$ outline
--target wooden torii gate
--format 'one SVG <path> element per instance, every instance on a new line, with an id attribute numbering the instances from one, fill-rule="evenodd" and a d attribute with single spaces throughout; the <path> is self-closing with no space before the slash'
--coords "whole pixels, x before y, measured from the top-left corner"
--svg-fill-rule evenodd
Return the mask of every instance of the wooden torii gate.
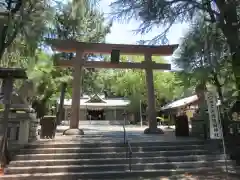
<path id="1" fill-rule="evenodd" d="M 70 123 L 70 128 L 64 132 L 65 135 L 69 135 L 84 134 L 84 133 L 79 127 L 79 115 L 80 101 L 81 89 L 82 67 L 91 68 L 107 68 L 136 69 L 145 69 L 146 73 L 146 80 L 148 96 L 148 115 L 149 127 L 145 129 L 144 133 L 162 134 L 164 132 L 161 129 L 157 128 L 156 111 L 155 102 L 153 74 L 153 70 L 171 70 L 171 65 L 158 63 L 152 61 L 152 55 L 168 56 L 173 54 L 174 50 L 179 46 L 177 45 L 148 46 L 146 45 L 129 45 L 115 44 L 93 43 L 87 43 L 79 42 L 72 40 L 64 40 L 52 39 L 48 41 L 54 51 L 64 52 L 71 53 L 76 53 L 76 57 L 71 60 L 67 60 L 61 59 L 56 60 L 56 65 L 62 67 L 73 67 L 73 82 L 71 114 Z M 144 55 L 145 59 L 142 63 L 127 62 L 117 62 L 119 63 L 96 61 L 87 61 L 83 58 L 85 53 L 112 54 L 110 53 L 114 50 L 120 51 L 121 54 L 136 55 Z"/>

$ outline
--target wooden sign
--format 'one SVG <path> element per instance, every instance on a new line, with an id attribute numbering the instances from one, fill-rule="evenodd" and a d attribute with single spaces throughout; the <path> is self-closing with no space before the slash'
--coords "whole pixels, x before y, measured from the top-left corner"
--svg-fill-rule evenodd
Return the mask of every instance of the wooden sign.
<path id="1" fill-rule="evenodd" d="M 220 121 L 219 114 L 217 106 L 217 97 L 214 93 L 210 92 L 206 92 L 205 95 L 205 99 L 207 102 L 208 108 L 209 120 L 210 138 L 213 139 L 221 139 L 222 137 L 221 126 Z"/>

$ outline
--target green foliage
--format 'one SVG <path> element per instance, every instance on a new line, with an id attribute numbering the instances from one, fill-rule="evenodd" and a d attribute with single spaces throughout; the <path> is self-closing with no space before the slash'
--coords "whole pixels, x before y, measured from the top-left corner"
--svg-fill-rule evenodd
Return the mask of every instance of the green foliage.
<path id="1" fill-rule="evenodd" d="M 28 0 L 24 1 L 20 0 L 14 1 L 3 1 L 3 4 L 0 5 L 0 7 L 6 10 L 5 18 L 0 18 L 0 24 L 5 24 L 5 26 L 1 26 L 0 31 L 0 57 L 1 61 L 0 63 L 4 66 L 15 66 L 21 63 L 17 63 L 16 56 L 33 54 L 36 49 L 39 45 L 40 40 L 41 42 L 43 32 L 46 30 L 46 25 L 49 19 L 47 13 L 51 11 L 47 3 L 43 0 Z M 10 10 L 13 13 L 9 13 Z M 9 9 L 6 7 L 11 7 Z M 14 5 L 16 2 L 16 6 Z"/>
<path id="2" fill-rule="evenodd" d="M 164 27 L 164 31 L 161 33 L 150 42 L 154 43 L 158 43 L 160 40 L 163 44 L 167 42 L 166 34 L 172 25 L 178 22 L 191 21 L 195 16 L 195 15 L 199 13 L 200 3 L 195 1 L 185 1 L 181 0 L 173 1 L 162 0 L 164 1 L 152 0 L 148 1 L 142 0 L 116 0 L 111 4 L 112 10 L 112 15 L 113 19 L 128 20 L 132 18 L 136 18 L 138 20 L 142 22 L 140 26 L 136 31 L 139 33 L 149 33 L 155 25 Z"/>
<path id="3" fill-rule="evenodd" d="M 185 22 L 190 23 L 194 23 L 195 19 L 199 17 L 204 17 L 205 22 L 211 23 L 215 23 L 219 24 L 218 28 L 222 29 L 224 31 L 224 35 L 226 36 L 225 32 L 230 28 L 228 23 L 224 23 L 227 21 L 233 21 L 233 18 L 239 19 L 236 12 L 238 12 L 240 5 L 239 1 L 234 0 L 230 2 L 223 0 L 215 0 L 214 2 L 211 0 L 205 0 L 201 1 L 193 0 L 192 1 L 180 0 L 171 1 L 165 0 L 160 1 L 156 0 L 151 0 L 147 1 L 143 0 L 116 0 L 111 4 L 112 10 L 111 18 L 119 20 L 129 20 L 134 18 L 141 21 L 141 25 L 137 30 L 137 32 L 142 33 L 147 33 L 151 31 L 153 27 L 157 26 L 161 26 L 165 29 L 159 35 L 154 38 L 152 42 L 156 44 L 159 40 L 163 40 L 163 42 L 167 42 L 166 34 L 173 24 Z M 228 18 L 224 19 L 220 14 L 225 14 Z M 218 9 L 221 12 L 217 12 Z"/>
<path id="4" fill-rule="evenodd" d="M 67 93 L 67 97 L 71 95 L 71 89 L 72 69 L 67 69 L 63 70 L 53 66 L 53 61 L 56 55 L 51 56 L 43 52 L 46 47 L 44 41 L 45 36 L 49 37 L 67 39 L 74 39 L 87 42 L 104 42 L 106 34 L 110 31 L 111 24 L 105 24 L 103 14 L 99 12 L 97 8 L 93 6 L 95 1 L 85 1 L 84 5 L 76 1 L 67 3 L 60 2 L 47 4 L 44 0 L 35 2 L 35 0 L 24 1 L 16 15 L 13 15 L 8 27 L 9 36 L 2 34 L 2 37 L 12 40 L 3 45 L 1 50 L 5 53 L 0 63 L 1 66 L 10 67 L 22 67 L 27 68 L 28 75 L 30 80 L 34 81 L 37 106 L 42 117 L 47 111 L 47 106 L 54 103 L 59 96 L 60 92 L 60 87 L 62 83 L 67 82 L 69 86 Z M 86 74 L 84 75 L 89 76 L 89 84 L 92 80 L 92 74 Z M 18 87 L 22 84 L 18 81 L 15 85 Z M 80 17 L 76 13 L 80 13 L 84 12 Z"/>
<path id="5" fill-rule="evenodd" d="M 96 72 L 97 74 L 96 83 L 94 83 L 98 85 L 98 89 L 95 85 L 94 88 L 100 90 L 99 93 L 103 92 L 107 92 L 108 96 L 114 95 L 128 98 L 131 102 L 129 109 L 130 111 L 137 112 L 139 109 L 140 103 L 140 99 L 143 104 L 147 105 L 147 92 L 145 72 L 144 70 L 129 69 L 125 70 L 114 69 L 112 70 L 100 70 Z M 158 107 L 167 102 L 180 97 L 183 93 L 183 86 L 181 86 L 180 81 L 175 73 L 168 72 L 154 71 L 154 82 L 156 102 Z M 145 59 L 141 56 L 121 56 L 121 61 L 127 61 L 140 62 Z M 159 57 L 154 57 L 153 60 L 157 62 L 165 63 L 166 62 L 163 58 Z M 105 59 L 107 61 L 108 58 L 106 56 Z"/>
<path id="6" fill-rule="evenodd" d="M 238 99 L 240 99 L 240 67 L 239 63 L 240 55 L 240 36 L 239 32 L 240 28 L 240 1 L 234 0 L 229 1 L 225 0 L 201 0 L 203 1 L 193 0 L 189 1 L 183 0 L 176 0 L 172 1 L 164 0 L 151 0 L 147 1 L 143 0 L 115 0 L 112 4 L 113 13 L 112 14 L 113 19 L 120 19 L 128 20 L 133 17 L 142 22 L 140 26 L 136 31 L 140 33 L 148 33 L 154 27 L 161 26 L 165 29 L 150 42 L 151 44 L 162 43 L 168 43 L 166 35 L 173 24 L 185 22 L 189 24 L 194 24 L 196 32 L 201 29 L 197 29 L 196 20 L 199 25 L 199 17 L 203 22 L 205 27 L 209 27 L 214 34 L 210 35 L 210 32 L 205 32 L 194 33 L 194 38 L 199 39 L 206 34 L 208 34 L 216 39 L 216 43 L 210 42 L 211 46 L 212 44 L 219 54 L 219 59 L 225 62 L 214 61 L 220 64 L 220 65 L 213 64 L 214 68 L 216 72 L 220 71 L 218 67 L 222 70 L 222 66 L 229 69 L 229 59 L 231 59 L 231 64 L 236 88 L 238 93 Z M 206 38 L 202 38 L 201 41 L 188 43 L 188 48 L 186 52 L 192 54 L 195 53 L 195 62 L 191 64 L 186 63 L 185 68 L 190 69 L 194 67 L 194 73 L 198 79 L 203 78 L 203 81 L 211 81 L 215 78 L 214 83 L 216 83 L 216 73 L 212 73 L 212 68 L 204 65 L 204 70 L 202 64 L 200 69 L 196 69 L 201 61 L 203 44 Z M 230 58 L 223 58 L 221 57 L 225 52 L 226 44 Z M 200 28 L 204 31 L 209 28 Z M 189 33 L 188 37 L 193 38 Z M 213 49 L 209 45 L 208 49 Z M 209 74 L 214 77 L 208 77 Z M 222 80 L 222 76 L 218 79 Z M 232 73 L 229 73 L 231 77 Z M 196 49 L 198 53 L 195 52 Z M 205 76 L 201 75 L 205 74 Z"/>
<path id="7" fill-rule="evenodd" d="M 38 117 L 42 117 L 47 113 L 48 107 L 53 106 L 60 94 L 60 88 L 62 83 L 68 83 L 67 93 L 67 97 L 71 97 L 72 87 L 71 81 L 72 79 L 72 68 L 61 69 L 53 65 L 54 58 L 64 57 L 71 59 L 75 55 L 63 53 L 51 55 L 45 52 L 46 46 L 44 39 L 47 37 L 65 39 L 73 39 L 78 41 L 91 42 L 104 42 L 106 34 L 110 32 L 111 23 L 107 24 L 105 22 L 104 16 L 94 5 L 97 1 L 74 1 L 65 3 L 59 2 L 55 4 L 47 4 L 44 0 L 36 2 L 36 0 L 28 0 L 20 7 L 27 11 L 17 13 L 21 16 L 16 16 L 9 26 L 13 40 L 6 46 L 4 46 L 4 54 L 1 61 L 1 66 L 12 67 L 26 67 L 29 78 L 34 82 L 36 95 L 34 103 L 38 112 Z M 142 70 L 129 70 L 109 69 L 105 70 L 93 69 L 84 69 L 82 83 L 83 93 L 91 95 L 97 93 L 105 93 L 109 96 L 123 96 L 128 98 L 132 101 L 128 109 L 134 112 L 139 111 L 140 99 L 146 106 L 147 102 L 147 96 L 145 78 L 145 72 Z M 155 92 L 158 106 L 167 101 L 174 99 L 182 94 L 182 86 L 179 86 L 179 81 L 174 73 L 166 72 L 154 72 L 154 80 Z M 142 56 L 121 56 L 121 61 L 124 62 L 130 61 L 135 62 L 140 62 L 144 60 Z M 157 62 L 166 63 L 164 59 L 160 57 L 153 57 L 153 60 Z M 87 54 L 85 58 L 89 60 L 94 57 L 93 54 Z M 109 56 L 103 56 L 105 61 L 109 61 Z M 17 27 L 12 22 L 17 21 Z M 18 87 L 22 84 L 18 82 L 16 85 Z"/>
<path id="8" fill-rule="evenodd" d="M 106 34 L 110 32 L 110 30 L 111 24 L 104 24 L 104 15 L 101 13 L 95 8 L 93 8 L 85 6 L 80 6 L 76 9 L 76 7 L 70 2 L 66 4 L 61 3 L 59 4 L 55 7 L 57 9 L 55 13 L 55 17 L 53 22 L 50 27 L 50 32 L 48 36 L 53 38 L 68 39 L 73 39 L 78 41 L 87 42 L 104 42 Z M 80 15 L 83 11 L 85 13 L 80 16 L 75 16 L 72 14 L 75 10 L 79 11 Z M 77 13 L 79 12 L 75 12 L 73 13 Z"/>
<path id="9" fill-rule="evenodd" d="M 229 94 L 229 85 L 231 85 L 231 89 L 234 90 L 234 81 L 232 71 L 231 63 L 229 60 L 231 55 L 225 39 L 221 31 L 218 30 L 214 24 L 208 24 L 204 21 L 202 19 L 198 19 L 196 22 L 186 34 L 181 44 L 180 48 L 178 52 L 178 56 L 175 60 L 176 65 L 183 71 L 178 74 L 184 83 L 184 86 L 188 87 L 192 87 L 196 86 L 201 83 L 205 83 L 207 86 L 212 85 L 216 87 L 220 97 L 223 94 Z"/>

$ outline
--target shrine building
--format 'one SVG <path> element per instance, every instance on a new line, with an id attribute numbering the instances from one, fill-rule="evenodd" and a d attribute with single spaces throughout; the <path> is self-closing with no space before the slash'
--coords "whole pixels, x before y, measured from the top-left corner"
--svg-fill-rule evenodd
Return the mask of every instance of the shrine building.
<path id="1" fill-rule="evenodd" d="M 124 113 L 127 109 L 127 107 L 130 103 L 131 102 L 127 99 L 123 98 L 107 98 L 103 95 L 100 95 L 96 94 L 92 96 L 84 95 L 80 98 L 80 106 L 79 111 L 80 123 L 88 122 L 93 121 L 109 121 L 110 124 L 122 124 L 122 123 L 124 119 Z M 64 120 L 65 120 L 69 121 L 71 116 L 71 110 L 72 100 L 70 99 L 65 99 L 64 102 Z M 58 100 L 58 105 L 60 101 L 61 100 Z"/>

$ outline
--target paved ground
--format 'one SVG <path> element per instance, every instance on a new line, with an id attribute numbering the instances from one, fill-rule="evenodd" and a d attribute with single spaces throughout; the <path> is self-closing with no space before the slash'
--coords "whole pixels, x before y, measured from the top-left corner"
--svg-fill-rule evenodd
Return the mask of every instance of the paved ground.
<path id="1" fill-rule="evenodd" d="M 147 126 L 143 126 L 143 127 L 131 125 L 127 125 L 126 128 L 127 135 L 128 139 L 132 142 L 151 141 L 174 141 L 185 140 L 183 141 L 192 140 L 196 140 L 196 138 L 190 137 L 176 137 L 174 134 L 174 129 L 171 128 L 171 129 L 165 126 L 161 126 L 158 128 L 162 128 L 164 130 L 165 134 L 159 134 L 155 135 L 149 134 L 145 134 L 143 133 Z M 123 126 L 119 125 L 81 125 L 81 130 L 82 128 L 85 134 L 83 135 L 88 138 L 88 142 L 90 139 L 90 142 L 95 139 L 99 141 L 100 139 L 116 141 L 123 141 L 124 135 Z M 56 135 L 55 139 L 58 140 L 65 140 L 69 139 L 72 140 L 76 140 L 81 138 L 81 136 L 70 136 L 72 137 L 62 135 L 63 131 L 69 128 L 68 126 L 58 126 Z"/>

